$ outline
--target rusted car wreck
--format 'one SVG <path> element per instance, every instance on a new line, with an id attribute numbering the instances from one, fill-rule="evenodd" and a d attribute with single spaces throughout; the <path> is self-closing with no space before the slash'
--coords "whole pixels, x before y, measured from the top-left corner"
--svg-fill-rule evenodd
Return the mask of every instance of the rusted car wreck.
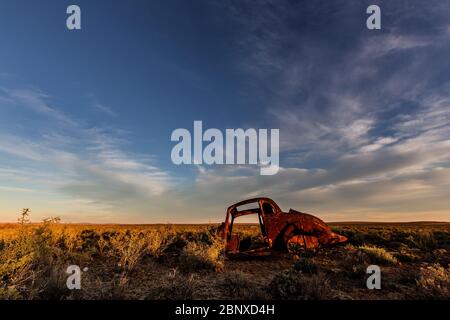
<path id="1" fill-rule="evenodd" d="M 261 255 L 269 254 L 273 250 L 290 250 L 290 248 L 297 248 L 301 250 L 305 250 L 316 249 L 322 246 L 329 246 L 346 242 L 347 238 L 332 231 L 328 225 L 320 219 L 312 215 L 300 212 L 290 209 L 289 212 L 283 212 L 277 204 L 271 198 L 255 198 L 236 203 L 228 208 L 225 222 L 220 226 L 219 231 L 226 243 L 226 250 L 227 254 Z M 249 238 L 245 239 L 241 239 L 238 234 L 234 231 L 234 227 L 236 218 L 249 215 L 257 215 L 261 232 L 262 240 L 256 246 L 250 242 Z"/>

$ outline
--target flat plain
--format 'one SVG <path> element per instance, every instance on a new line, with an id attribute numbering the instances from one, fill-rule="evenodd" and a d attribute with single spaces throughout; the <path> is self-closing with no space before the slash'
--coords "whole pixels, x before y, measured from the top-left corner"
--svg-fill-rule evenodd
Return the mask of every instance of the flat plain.
<path id="1" fill-rule="evenodd" d="M 350 238 L 347 244 L 315 251 L 277 252 L 265 257 L 231 258 L 224 255 L 223 242 L 216 234 L 217 225 L 90 225 L 62 224 L 57 219 L 39 223 L 0 224 L 0 299 L 196 299 L 439 299 L 450 299 L 450 223 L 419 222 L 415 223 L 371 223 L 351 222 L 330 224 L 332 229 Z M 376 264 L 381 268 L 381 290 L 368 290 L 366 283 L 368 277 L 367 266 Z M 69 275 L 66 271 L 69 265 L 78 265 L 81 271 L 81 290 L 68 290 L 66 282 Z M 260 241 L 259 225 L 243 224 L 236 229 L 242 239 L 249 238 L 255 242 Z"/>

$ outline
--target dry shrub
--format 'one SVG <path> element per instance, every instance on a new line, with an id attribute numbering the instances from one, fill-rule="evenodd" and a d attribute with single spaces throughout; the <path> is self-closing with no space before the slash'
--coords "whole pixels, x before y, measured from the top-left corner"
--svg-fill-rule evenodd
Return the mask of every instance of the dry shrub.
<path id="1" fill-rule="evenodd" d="M 365 277 L 366 275 L 367 266 L 371 264 L 388 265 L 394 265 L 398 263 L 397 259 L 390 253 L 383 248 L 374 247 L 365 245 L 366 246 L 355 247 L 351 245 L 346 245 L 345 249 L 347 253 L 340 261 L 339 264 L 344 271 L 347 276 L 354 279 L 359 279 Z"/>
<path id="2" fill-rule="evenodd" d="M 420 258 L 418 256 L 408 250 L 405 249 L 401 249 L 400 252 L 396 253 L 395 256 L 396 257 L 398 261 L 406 263 L 411 263 L 416 261 Z"/>
<path id="3" fill-rule="evenodd" d="M 146 298 L 148 300 L 192 300 L 197 289 L 198 285 L 194 275 L 185 276 L 178 274 L 176 270 L 172 271 L 166 280 L 163 284 L 156 287 L 152 291 Z"/>
<path id="4" fill-rule="evenodd" d="M 330 298 L 331 289 L 329 280 L 321 273 L 314 275 L 307 276 L 302 273 L 293 270 L 289 270 L 275 276 L 269 285 L 269 291 L 275 299 L 284 299 L 307 300 L 321 300 Z"/>
<path id="5" fill-rule="evenodd" d="M 113 277 L 113 279 L 108 283 L 109 287 L 109 290 L 103 292 L 105 299 L 112 300 L 122 300 L 127 298 L 127 292 L 129 289 L 129 279 L 127 275 L 125 274 L 121 274 L 121 275 Z"/>
<path id="6" fill-rule="evenodd" d="M 417 284 L 418 273 L 416 268 L 402 268 L 398 270 L 398 277 L 395 284 L 400 285 L 404 285 L 410 287 L 415 287 Z M 415 288 L 414 291 L 418 291 Z"/>
<path id="7" fill-rule="evenodd" d="M 374 264 L 389 265 L 396 265 L 398 262 L 396 258 L 389 252 L 383 248 L 372 246 L 364 245 L 366 246 L 361 246 L 357 249 L 366 254 L 368 258 L 370 263 Z"/>
<path id="8" fill-rule="evenodd" d="M 64 270 L 63 266 L 57 266 L 55 265 L 49 270 L 45 276 L 42 276 L 37 280 L 41 283 L 40 286 L 43 289 L 37 293 L 36 299 L 45 300 L 61 300 L 66 299 L 70 296 L 72 292 L 67 288 L 66 279 L 67 275 Z"/>
<path id="9" fill-rule="evenodd" d="M 366 273 L 366 269 L 369 264 L 369 259 L 367 255 L 363 252 L 359 250 L 352 245 L 347 245 L 343 248 L 345 248 L 346 254 L 339 262 L 339 264 L 346 274 L 351 278 L 362 278 Z"/>
<path id="10" fill-rule="evenodd" d="M 189 242 L 183 249 L 179 257 L 179 266 L 182 271 L 187 272 L 195 272 L 205 270 L 216 271 L 222 271 L 224 264 L 224 242 L 219 238 L 214 238 L 211 244 L 200 242 Z"/>
<path id="11" fill-rule="evenodd" d="M 21 294 L 20 293 L 16 288 L 12 287 L 7 287 L 5 288 L 0 288 L 0 300 L 21 300 L 22 298 Z"/>
<path id="12" fill-rule="evenodd" d="M 293 266 L 294 270 L 299 271 L 305 273 L 315 274 L 318 272 L 319 268 L 318 264 L 317 264 L 313 258 L 300 258 L 300 260 L 296 261 Z"/>
<path id="13" fill-rule="evenodd" d="M 130 288 L 129 285 L 129 280 L 126 274 L 122 273 L 123 274 L 114 274 L 112 278 L 102 280 L 98 277 L 90 275 L 84 275 L 81 290 L 75 290 L 71 291 L 71 295 L 67 299 L 84 300 L 120 300 L 127 299 L 128 297 L 127 293 Z"/>
<path id="14" fill-rule="evenodd" d="M 166 233 L 164 234 L 160 231 L 150 231 L 146 233 L 147 245 L 147 253 L 151 255 L 157 257 L 161 254 L 165 244 L 166 244 L 168 239 L 170 235 L 170 233 Z"/>
<path id="15" fill-rule="evenodd" d="M 128 232 L 118 237 L 114 237 L 111 239 L 111 243 L 114 250 L 119 259 L 118 266 L 127 272 L 133 271 L 139 262 L 146 253 L 147 245 L 148 245 L 147 240 L 143 233 L 139 232 Z"/>
<path id="16" fill-rule="evenodd" d="M 230 271 L 232 272 L 225 273 L 223 279 L 219 283 L 219 287 L 225 292 L 227 296 L 233 299 L 256 300 L 261 300 L 269 298 L 267 292 L 262 289 L 255 283 L 249 280 L 249 276 L 244 273 L 240 271 Z"/>
<path id="17" fill-rule="evenodd" d="M 438 245 L 438 244 L 434 236 L 433 232 L 429 231 L 418 231 L 411 233 L 411 234 L 407 239 L 410 245 L 417 248 L 425 251 L 430 250 L 436 249 Z"/>
<path id="18" fill-rule="evenodd" d="M 94 254 L 99 251 L 98 250 L 98 244 L 100 237 L 100 236 L 95 230 L 89 229 L 85 229 L 87 230 L 83 230 L 75 237 L 74 242 L 74 248 L 76 251 L 83 252 L 87 254 Z"/>
<path id="19" fill-rule="evenodd" d="M 48 219 L 36 227 L 21 223 L 17 231 L 17 235 L 5 243 L 3 250 L 0 253 L 0 278 L 2 281 L 1 288 L 4 294 L 9 294 L 14 291 L 13 297 L 20 297 L 24 299 L 52 299 L 64 296 L 66 287 L 62 285 L 61 276 L 64 272 L 62 268 L 67 260 L 77 261 L 83 258 L 61 249 L 58 245 L 60 241 L 59 234 L 54 231 L 58 229 L 59 219 Z"/>
<path id="20" fill-rule="evenodd" d="M 417 281 L 417 285 L 421 288 L 421 293 L 427 298 L 446 299 L 450 298 L 450 272 L 438 264 L 433 264 L 426 267 L 421 267 L 419 277 Z"/>
<path id="21" fill-rule="evenodd" d="M 132 272 L 140 262 L 144 256 L 148 255 L 153 256 L 159 256 L 161 253 L 167 240 L 168 235 L 164 235 L 160 230 L 152 230 L 144 232 L 140 231 L 128 231 L 118 233 L 110 234 L 106 237 L 102 236 L 99 247 L 100 251 L 103 256 L 112 256 L 118 259 L 118 265 L 124 272 Z"/>

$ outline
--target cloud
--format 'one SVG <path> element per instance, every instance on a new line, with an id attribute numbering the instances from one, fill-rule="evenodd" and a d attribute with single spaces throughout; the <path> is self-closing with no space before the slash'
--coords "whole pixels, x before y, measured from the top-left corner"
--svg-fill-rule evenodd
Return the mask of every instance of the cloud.
<path id="1" fill-rule="evenodd" d="M 249 79 L 249 84 L 244 88 L 246 96 L 258 97 L 253 100 L 264 108 L 266 117 L 258 126 L 280 128 L 282 167 L 277 175 L 269 177 L 258 176 L 252 168 L 227 167 L 214 170 L 202 169 L 191 189 L 195 191 L 194 201 L 208 204 L 208 211 L 220 210 L 214 205 L 220 201 L 230 203 L 257 195 L 274 197 L 285 208 L 289 206 L 319 214 L 328 220 L 450 220 L 450 190 L 446 179 L 450 169 L 450 121 L 449 80 L 441 75 L 450 65 L 445 56 L 449 53 L 447 8 L 437 1 L 431 5 L 418 5 L 404 14 L 401 3 L 383 4 L 383 14 L 400 17 L 401 22 L 384 20 L 382 32 L 365 32 L 357 17 L 365 12 L 364 3 L 357 4 L 341 1 L 331 4 L 267 0 L 258 2 L 230 1 L 225 8 L 241 28 L 237 42 L 240 71 Z"/>
<path id="2" fill-rule="evenodd" d="M 281 166 L 279 173 L 273 176 L 260 176 L 258 168 L 241 166 L 193 167 L 193 179 L 183 179 L 177 174 L 161 169 L 154 157 L 130 152 L 127 147 L 127 136 L 106 128 L 90 128 L 62 112 L 51 103 L 52 97 L 38 90 L 25 89 L 2 89 L 0 98 L 3 103 L 32 111 L 62 125 L 30 137 L 12 133 L 0 134 L 0 153 L 29 162 L 21 168 L 19 163 L 0 168 L 0 177 L 23 183 L 23 176 L 31 177 L 33 181 L 66 198 L 48 201 L 55 206 L 75 207 L 67 212 L 69 218 L 80 221 L 77 215 L 91 218 L 154 222 L 204 222 L 222 219 L 227 206 L 239 200 L 260 195 L 272 197 L 286 209 L 290 207 L 317 214 L 327 220 L 449 220 L 450 196 L 450 82 L 445 75 L 450 66 L 449 54 L 448 9 L 444 2 L 418 3 L 410 10 L 405 10 L 402 3 L 395 2 L 383 4 L 383 29 L 379 32 L 370 32 L 364 29 L 364 19 L 355 18 L 365 14 L 364 2 L 301 2 L 267 0 L 263 1 L 225 1 L 217 4 L 236 26 L 236 44 L 230 48 L 236 54 L 236 68 L 247 81 L 240 89 L 261 111 L 254 127 L 280 128 Z M 93 99 L 92 109 L 112 117 L 116 116 L 115 111 Z M 35 189 L 21 183 L 19 189 Z"/>
<path id="3" fill-rule="evenodd" d="M 104 210 L 109 210 L 112 218 L 118 211 L 135 213 L 136 202 L 140 207 L 168 190 L 173 183 L 170 174 L 154 165 L 155 157 L 127 152 L 125 148 L 128 141 L 119 131 L 105 128 L 83 126 L 81 121 L 77 121 L 54 107 L 50 108 L 45 100 L 51 98 L 40 91 L 24 90 L 11 90 L 7 93 L 13 104 L 46 116 L 54 124 L 46 130 L 40 129 L 24 137 L 14 133 L 0 134 L 0 154 L 4 154 L 0 161 L 0 175 L 12 183 L 23 185 L 36 185 L 48 194 L 56 194 L 77 201 L 83 201 L 86 211 L 86 204 L 92 205 L 90 215 L 95 215 L 95 209 L 100 216 Z M 2 190 L 23 192 L 29 188 L 4 186 Z"/>
<path id="4" fill-rule="evenodd" d="M 115 110 L 109 106 L 104 104 L 105 103 L 100 102 L 99 98 L 94 94 L 92 93 L 88 93 L 90 94 L 87 94 L 88 101 L 89 101 L 92 108 L 96 111 L 110 117 L 117 117 L 117 114 Z"/>
<path id="5" fill-rule="evenodd" d="M 399 53 L 399 52 L 413 49 L 419 49 L 437 45 L 436 40 L 430 37 L 426 36 L 405 35 L 399 34 L 389 34 L 378 37 L 375 41 L 366 41 L 360 53 L 360 57 L 369 57 L 372 59 L 378 59 L 382 58 L 387 55 Z"/>
<path id="6" fill-rule="evenodd" d="M 93 105 L 94 108 L 100 112 L 109 116 L 113 117 L 117 117 L 117 114 L 109 107 L 98 102 L 95 102 Z"/>
<path id="7" fill-rule="evenodd" d="M 2 134 L 0 137 L 0 152 L 6 153 L 11 155 L 24 158 L 30 160 L 37 160 L 35 161 L 43 160 L 43 151 L 39 143 L 29 140 L 20 138 L 16 136 L 8 134 Z"/>
<path id="8" fill-rule="evenodd" d="M 6 192 L 12 192 L 17 193 L 15 192 L 24 193 L 34 192 L 35 191 L 31 189 L 21 188 L 12 187 L 4 186 L 0 186 L 0 190 Z"/>
<path id="9" fill-rule="evenodd" d="M 365 13 L 364 3 L 356 4 L 343 1 L 332 4 L 309 5 L 304 2 L 295 3 L 287 1 L 238 2 L 232 1 L 230 10 L 234 18 L 241 26 L 239 49 L 245 53 L 242 68 L 254 84 L 255 96 L 261 96 L 260 103 L 265 106 L 268 125 L 282 129 L 281 138 L 282 149 L 286 152 L 295 152 L 300 155 L 336 152 L 341 153 L 368 145 L 387 134 L 381 128 L 395 111 L 411 115 L 427 108 L 427 99 L 447 86 L 438 78 L 441 70 L 448 68 L 446 60 L 433 61 L 433 57 L 449 50 L 447 29 L 448 23 L 444 16 L 447 8 L 437 1 L 432 3 L 436 6 L 419 5 L 405 13 L 401 3 L 383 4 L 383 13 L 398 16 L 402 23 L 385 22 L 381 32 L 364 32 L 364 26 L 358 26 L 362 20 L 354 18 Z M 412 104 L 418 104 L 418 110 L 403 110 Z M 421 21 L 426 27 L 418 30 L 414 22 Z M 385 111 L 396 106 L 398 107 L 389 114 Z M 449 92 L 443 92 L 439 97 L 444 98 Z"/>
<path id="10" fill-rule="evenodd" d="M 74 120 L 57 109 L 49 106 L 48 101 L 51 97 L 38 90 L 32 89 L 20 89 L 0 88 L 0 92 L 4 95 L 3 96 L 4 101 L 11 102 L 15 106 L 23 108 L 27 108 L 35 112 L 46 116 L 54 119 L 61 123 L 72 125 L 78 125 Z"/>
<path id="11" fill-rule="evenodd" d="M 384 147 L 385 146 L 389 145 L 398 141 L 398 138 L 388 137 L 378 137 L 373 143 L 362 146 L 360 149 L 361 152 L 372 152 L 380 149 Z"/>
<path id="12" fill-rule="evenodd" d="M 220 211 L 220 202 L 230 204 L 246 198 L 258 196 L 269 196 L 279 202 L 282 207 L 286 209 L 290 207 L 316 214 L 329 221 L 334 220 L 408 221 L 415 220 L 450 220 L 450 214 L 448 210 L 450 203 L 449 181 L 450 168 L 436 166 L 439 162 L 448 160 L 450 149 L 450 140 L 437 144 L 417 144 L 413 149 L 410 143 L 388 146 L 381 152 L 373 152 L 341 157 L 332 168 L 320 169 L 282 168 L 277 175 L 268 177 L 258 176 L 252 168 L 240 168 L 240 174 L 236 175 L 235 169 L 230 167 L 212 171 L 203 171 L 197 179 L 189 202 L 206 204 L 211 212 Z"/>

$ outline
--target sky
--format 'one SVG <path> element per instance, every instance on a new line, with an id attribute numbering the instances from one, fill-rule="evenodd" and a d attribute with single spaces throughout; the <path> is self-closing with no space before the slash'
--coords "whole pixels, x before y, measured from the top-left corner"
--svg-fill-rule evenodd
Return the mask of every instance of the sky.
<path id="1" fill-rule="evenodd" d="M 103 0 L 0 0 L 0 221 L 15 221 L 22 208 L 30 208 L 32 221 L 58 215 L 64 222 L 117 223 L 201 223 L 222 221 L 229 205 L 249 197 L 266 196 L 273 198 L 285 212 L 290 208 L 315 214 L 327 221 L 450 221 L 450 6 L 450 0 L 414 1 L 336 0 L 332 1 L 236 0 L 187 1 Z M 202 120 L 204 128 L 280 128 L 280 169 L 277 175 L 261 176 L 259 167 L 240 165 L 174 165 L 171 160 L 171 132 L 180 127 L 192 131 L 194 120 Z M 66 27 L 66 8 L 72 4 L 80 5 L 82 30 L 69 31 Z M 366 29 L 367 7 L 375 3 L 381 7 L 381 30 Z"/>

